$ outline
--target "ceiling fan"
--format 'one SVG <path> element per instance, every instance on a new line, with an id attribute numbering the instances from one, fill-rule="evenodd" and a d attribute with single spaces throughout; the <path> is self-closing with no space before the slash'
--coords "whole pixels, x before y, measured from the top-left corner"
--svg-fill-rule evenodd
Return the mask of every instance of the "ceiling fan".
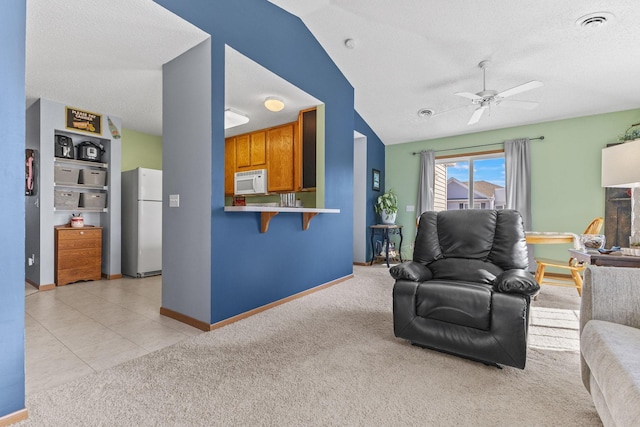
<path id="1" fill-rule="evenodd" d="M 534 80 L 511 88 L 500 92 L 486 89 L 486 70 L 490 64 L 489 60 L 483 60 L 477 66 L 483 70 L 483 90 L 477 93 L 463 92 L 454 93 L 454 94 L 471 100 L 473 104 L 478 106 L 473 113 L 467 124 L 469 125 L 477 123 L 482 116 L 485 110 L 492 106 L 504 106 L 504 107 L 525 109 L 529 110 L 535 108 L 538 104 L 537 102 L 514 100 L 506 100 L 505 98 L 530 90 L 543 86 L 542 82 Z"/>

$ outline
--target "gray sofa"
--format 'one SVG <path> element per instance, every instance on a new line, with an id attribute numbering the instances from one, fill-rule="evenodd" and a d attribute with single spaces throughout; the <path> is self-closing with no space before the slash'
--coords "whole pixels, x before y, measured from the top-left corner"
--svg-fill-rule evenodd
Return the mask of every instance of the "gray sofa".
<path id="1" fill-rule="evenodd" d="M 581 304 L 580 327 L 581 369 L 583 383 L 591 395 L 597 411 L 605 427 L 612 426 L 640 426 L 640 268 L 596 267 L 590 266 L 585 272 L 585 277 Z"/>

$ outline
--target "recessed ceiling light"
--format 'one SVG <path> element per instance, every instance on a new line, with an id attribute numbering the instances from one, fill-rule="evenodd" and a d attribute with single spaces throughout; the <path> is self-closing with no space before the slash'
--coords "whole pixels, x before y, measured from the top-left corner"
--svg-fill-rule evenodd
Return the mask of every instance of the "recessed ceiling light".
<path id="1" fill-rule="evenodd" d="M 434 111 L 430 109 L 426 108 L 419 110 L 418 113 L 417 113 L 419 117 L 426 118 L 430 118 L 434 113 Z"/>
<path id="2" fill-rule="evenodd" d="M 575 22 L 577 26 L 587 28 L 595 28 L 603 26 L 610 21 L 614 19 L 614 15 L 608 12 L 597 12 L 585 15 L 579 18 Z"/>
<path id="3" fill-rule="evenodd" d="M 351 38 L 348 38 L 344 40 L 344 44 L 346 48 L 350 49 L 354 49 L 356 45 L 355 40 Z"/>

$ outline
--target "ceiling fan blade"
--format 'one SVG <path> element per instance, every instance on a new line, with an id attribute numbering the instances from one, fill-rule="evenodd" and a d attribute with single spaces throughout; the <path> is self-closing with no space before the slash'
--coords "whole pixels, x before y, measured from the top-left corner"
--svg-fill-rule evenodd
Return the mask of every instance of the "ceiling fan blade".
<path id="1" fill-rule="evenodd" d="M 515 108 L 528 110 L 532 110 L 538 106 L 538 102 L 527 101 L 511 100 L 501 100 L 497 102 L 497 105 L 509 108 Z"/>
<path id="2" fill-rule="evenodd" d="M 480 100 L 483 98 L 475 94 L 467 92 L 457 92 L 459 93 L 455 93 L 455 95 L 463 97 L 468 99 L 475 100 Z"/>
<path id="3" fill-rule="evenodd" d="M 542 82 L 534 80 L 514 87 L 501 92 L 496 95 L 496 97 L 506 98 L 507 97 L 520 93 L 537 88 L 543 86 Z"/>
<path id="4" fill-rule="evenodd" d="M 469 125 L 477 123 L 480 119 L 484 112 L 486 108 L 487 107 L 478 107 L 474 112 L 469 120 L 467 124 Z"/>

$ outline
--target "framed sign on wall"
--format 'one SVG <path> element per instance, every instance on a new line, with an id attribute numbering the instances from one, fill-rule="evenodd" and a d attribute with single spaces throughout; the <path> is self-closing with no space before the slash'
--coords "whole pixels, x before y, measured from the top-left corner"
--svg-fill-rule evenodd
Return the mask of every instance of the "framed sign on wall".
<path id="1" fill-rule="evenodd" d="M 376 169 L 372 169 L 372 189 L 375 191 L 380 191 L 380 171 Z"/>

